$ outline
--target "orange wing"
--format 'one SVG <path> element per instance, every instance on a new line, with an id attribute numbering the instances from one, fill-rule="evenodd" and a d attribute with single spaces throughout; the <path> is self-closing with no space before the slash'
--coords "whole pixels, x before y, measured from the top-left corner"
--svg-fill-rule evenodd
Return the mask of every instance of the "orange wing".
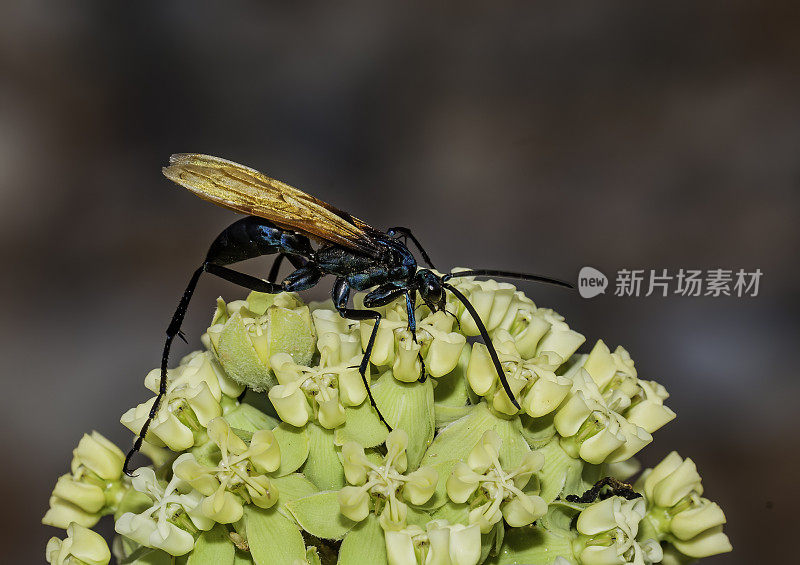
<path id="1" fill-rule="evenodd" d="M 271 178 L 251 168 L 213 156 L 186 153 L 171 155 L 169 167 L 163 168 L 163 174 L 169 179 L 193 192 L 204 199 L 231 210 L 268 219 L 281 227 L 305 234 L 313 238 L 337 244 L 376 257 L 381 253 L 381 247 L 374 242 L 374 235 L 380 233 L 364 222 L 283 182 Z"/>

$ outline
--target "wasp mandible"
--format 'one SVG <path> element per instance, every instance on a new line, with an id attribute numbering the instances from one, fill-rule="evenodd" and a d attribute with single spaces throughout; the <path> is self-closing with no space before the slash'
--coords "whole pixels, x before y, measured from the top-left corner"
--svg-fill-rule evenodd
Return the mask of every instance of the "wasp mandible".
<path id="1" fill-rule="evenodd" d="M 247 215 L 226 228 L 212 243 L 204 260 L 192 275 L 168 327 L 162 357 L 159 390 L 148 416 L 126 458 L 124 469 L 128 474 L 130 459 L 140 448 L 167 388 L 167 367 L 172 340 L 177 336 L 183 338 L 180 328 L 198 281 L 204 271 L 250 290 L 267 293 L 296 292 L 313 288 L 325 274 L 336 277 L 331 293 L 334 306 L 342 317 L 352 320 L 375 320 L 359 369 L 371 404 L 384 424 L 391 429 L 378 409 L 365 377 L 382 314 L 370 308 L 383 306 L 404 295 L 410 333 L 416 342 L 415 306 L 417 293 L 431 311 L 445 310 L 445 291 L 451 292 L 469 311 L 487 348 L 505 392 L 518 409 L 519 404 L 508 383 L 487 330 L 474 307 L 460 291 L 448 283 L 451 278 L 473 276 L 493 276 L 549 283 L 572 288 L 568 283 L 547 277 L 497 270 L 469 270 L 438 276 L 427 253 L 408 227 L 395 227 L 382 232 L 351 215 L 286 184 L 245 166 L 216 157 L 199 154 L 174 154 L 163 171 L 166 177 L 214 204 Z M 228 265 L 264 255 L 277 255 L 266 281 L 232 269 Z M 363 301 L 364 309 L 349 308 L 350 293 L 354 291 L 368 291 Z M 280 282 L 276 282 L 281 262 L 285 257 L 295 269 Z M 408 245 L 409 240 L 414 245 L 428 268 L 420 268 Z M 423 362 L 420 379 L 426 376 Z"/>

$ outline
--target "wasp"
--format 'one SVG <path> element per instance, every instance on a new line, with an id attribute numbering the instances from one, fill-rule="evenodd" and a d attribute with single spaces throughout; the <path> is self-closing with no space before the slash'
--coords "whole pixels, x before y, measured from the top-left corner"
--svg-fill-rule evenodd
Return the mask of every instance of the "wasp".
<path id="1" fill-rule="evenodd" d="M 405 296 L 409 331 L 416 342 L 416 294 L 434 312 L 445 309 L 447 290 L 462 303 L 475 321 L 506 394 L 518 409 L 519 405 L 507 381 L 489 335 L 476 310 L 466 297 L 447 281 L 457 277 L 492 276 L 550 283 L 571 288 L 569 283 L 547 277 L 497 270 L 471 270 L 439 275 L 424 248 L 408 227 L 394 227 L 382 232 L 359 219 L 283 182 L 271 178 L 255 170 L 227 160 L 202 154 L 174 154 L 162 173 L 169 179 L 214 204 L 247 215 L 223 230 L 212 243 L 203 262 L 193 273 L 167 329 L 161 364 L 159 391 L 146 420 L 125 460 L 126 474 L 132 456 L 139 450 L 167 388 L 167 368 L 171 344 L 176 336 L 184 338 L 180 328 L 201 274 L 208 273 L 245 288 L 263 293 L 296 292 L 313 288 L 326 274 L 335 277 L 331 293 L 334 306 L 342 317 L 351 320 L 373 320 L 374 324 L 359 369 L 371 404 L 384 424 L 391 429 L 378 409 L 365 377 L 382 315 L 373 309 Z M 231 269 L 230 264 L 266 255 L 277 255 L 266 280 Z M 364 309 L 349 308 L 351 291 L 369 291 L 363 299 Z M 283 258 L 290 262 L 295 269 L 279 283 L 277 279 Z M 410 240 L 428 268 L 420 268 L 408 244 Z M 423 362 L 420 379 L 426 378 Z"/>

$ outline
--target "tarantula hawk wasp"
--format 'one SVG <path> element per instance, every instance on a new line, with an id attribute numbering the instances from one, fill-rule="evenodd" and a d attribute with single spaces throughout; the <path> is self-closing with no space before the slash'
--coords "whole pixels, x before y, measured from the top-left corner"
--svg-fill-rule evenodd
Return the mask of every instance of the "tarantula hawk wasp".
<path id="1" fill-rule="evenodd" d="M 169 179 L 217 205 L 248 215 L 226 228 L 212 243 L 204 260 L 192 275 L 168 327 L 162 357 L 159 390 L 148 416 L 125 460 L 125 472 L 129 473 L 129 461 L 140 448 L 167 388 L 167 368 L 170 349 L 175 335 L 184 338 L 180 328 L 199 278 L 205 272 L 251 290 L 267 293 L 302 291 L 315 286 L 325 274 L 336 277 L 331 294 L 335 308 L 342 317 L 353 320 L 375 320 L 359 370 L 371 403 L 383 423 L 391 429 L 377 408 L 365 376 L 381 318 L 380 312 L 369 309 L 385 305 L 405 295 L 410 333 L 416 342 L 415 304 L 417 292 L 432 312 L 445 309 L 445 291 L 451 292 L 471 314 L 487 347 L 503 388 L 515 406 L 519 405 L 507 381 L 488 333 L 476 310 L 459 290 L 448 283 L 451 278 L 471 276 L 495 276 L 550 283 L 570 288 L 569 283 L 541 276 L 494 270 L 474 270 L 438 275 L 428 255 L 409 229 L 398 226 L 383 232 L 350 215 L 299 190 L 247 167 L 216 157 L 198 154 L 174 154 L 162 173 Z M 277 255 L 266 281 L 232 269 L 228 265 L 272 253 Z M 351 291 L 368 291 L 363 302 L 365 309 L 348 308 Z M 285 257 L 296 269 L 280 282 L 276 282 L 281 262 Z M 411 240 L 428 268 L 420 268 L 406 243 Z M 420 379 L 424 379 L 425 369 L 423 363 Z"/>

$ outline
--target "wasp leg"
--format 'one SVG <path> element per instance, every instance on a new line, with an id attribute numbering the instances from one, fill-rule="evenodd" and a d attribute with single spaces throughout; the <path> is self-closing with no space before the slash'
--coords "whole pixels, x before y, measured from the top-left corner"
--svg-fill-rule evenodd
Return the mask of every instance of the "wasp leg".
<path id="1" fill-rule="evenodd" d="M 431 269 L 435 269 L 435 268 L 430 258 L 422 246 L 408 227 L 396 226 L 386 231 L 388 236 L 393 237 L 398 234 L 412 241 L 420 252 L 424 261 Z"/>
<path id="2" fill-rule="evenodd" d="M 407 316 L 410 330 L 414 343 L 417 343 L 415 311 L 416 295 L 414 290 L 408 290 L 405 294 L 406 298 Z M 421 365 L 418 382 L 424 383 L 427 377 L 426 374 L 426 369 L 421 350 L 418 353 L 418 358 Z"/>
<path id="3" fill-rule="evenodd" d="M 167 366 L 171 344 L 175 336 L 180 334 L 180 326 L 185 316 L 188 305 L 194 292 L 200 277 L 205 269 L 205 265 L 201 265 L 193 274 L 184 292 L 177 308 L 166 331 L 166 339 L 162 356 L 160 381 L 158 393 L 147 418 L 134 442 L 133 448 L 126 455 L 123 469 L 126 475 L 132 476 L 129 466 L 131 458 L 138 452 L 147 433 L 150 423 L 157 413 L 160 402 L 166 392 L 167 382 Z"/>
<path id="4" fill-rule="evenodd" d="M 212 263 L 208 263 L 204 265 L 205 271 L 237 285 L 254 291 L 272 294 L 277 294 L 283 290 L 282 284 L 266 281 L 250 275 L 219 265 Z"/>
<path id="5" fill-rule="evenodd" d="M 454 287 L 447 283 L 443 283 L 443 287 L 449 290 L 463 304 L 474 320 L 479 330 L 482 339 L 488 350 L 493 363 L 504 390 L 515 407 L 519 410 L 520 406 L 507 380 L 501 365 L 496 351 L 487 330 L 475 308 L 463 294 Z"/>
<path id="6" fill-rule="evenodd" d="M 350 287 L 345 279 L 341 278 L 335 282 L 332 292 L 332 296 L 334 304 L 339 314 L 344 318 L 354 320 L 367 320 L 372 319 L 375 323 L 373 328 L 365 351 L 361 362 L 359 366 L 359 372 L 365 387 L 371 404 L 377 413 L 381 422 L 391 431 L 392 428 L 385 419 L 378 408 L 370 389 L 366 376 L 372 351 L 379 326 L 382 317 L 379 312 L 372 310 L 359 310 L 346 307 L 349 300 L 350 291 Z"/>
<path id="7" fill-rule="evenodd" d="M 270 270 L 266 280 L 273 283 L 277 281 L 277 279 L 283 259 L 286 257 L 295 268 L 300 268 L 306 265 L 307 261 L 300 257 L 285 253 L 279 253 L 276 257 Z"/>
<path id="8" fill-rule="evenodd" d="M 178 335 L 190 301 L 201 275 L 205 272 L 215 275 L 228 281 L 252 290 L 268 293 L 279 293 L 282 289 L 281 285 L 265 281 L 213 263 L 206 262 L 194 272 L 166 331 L 166 339 L 162 357 L 159 390 L 148 416 L 139 433 L 132 448 L 126 456 L 124 464 L 124 472 L 130 476 L 131 472 L 129 468 L 130 461 L 134 454 L 139 451 L 152 421 L 158 411 L 161 401 L 166 393 L 167 387 L 167 369 L 172 341 Z"/>

